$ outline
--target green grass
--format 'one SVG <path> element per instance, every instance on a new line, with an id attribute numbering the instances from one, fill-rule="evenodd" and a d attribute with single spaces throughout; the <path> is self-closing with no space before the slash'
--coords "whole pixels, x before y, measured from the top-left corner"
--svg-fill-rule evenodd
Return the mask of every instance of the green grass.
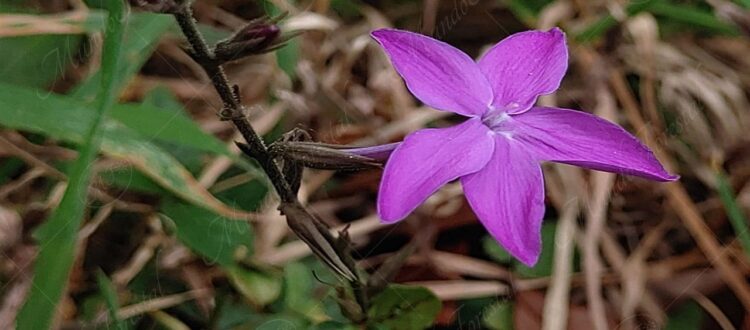
<path id="1" fill-rule="evenodd" d="M 107 1 L 109 11 L 102 60 L 101 88 L 97 97 L 96 113 L 79 151 L 79 155 L 68 174 L 69 179 L 67 188 L 60 204 L 53 212 L 50 218 L 36 233 L 39 240 L 39 252 L 34 266 L 37 270 L 34 275 L 29 297 L 19 313 L 17 320 L 18 329 L 47 329 L 52 326 L 58 305 L 67 285 L 69 274 L 74 260 L 78 229 L 85 214 L 88 188 L 91 175 L 91 166 L 97 155 L 102 141 L 103 121 L 117 99 L 116 71 L 122 55 L 122 41 L 125 29 L 125 10 L 124 3 L 120 1 Z"/>

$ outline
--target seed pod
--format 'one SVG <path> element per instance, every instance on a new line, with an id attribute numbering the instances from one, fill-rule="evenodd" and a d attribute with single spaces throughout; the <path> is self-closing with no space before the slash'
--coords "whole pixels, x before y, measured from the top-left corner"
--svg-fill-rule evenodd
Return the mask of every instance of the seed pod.
<path id="1" fill-rule="evenodd" d="M 304 242 L 308 245 L 315 255 L 319 257 L 331 270 L 349 282 L 353 282 L 358 280 L 357 272 L 344 262 L 343 251 L 337 250 L 335 240 L 326 227 L 310 213 L 297 203 L 290 203 L 284 202 L 280 204 L 279 209 L 287 218 L 287 223 L 291 230 Z"/>

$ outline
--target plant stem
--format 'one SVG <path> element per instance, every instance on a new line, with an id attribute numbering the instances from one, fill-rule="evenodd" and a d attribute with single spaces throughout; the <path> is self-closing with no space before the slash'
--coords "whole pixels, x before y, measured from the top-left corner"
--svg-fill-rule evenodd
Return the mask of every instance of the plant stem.
<path id="1" fill-rule="evenodd" d="M 181 29 L 192 49 L 190 54 L 209 76 L 223 103 L 224 108 L 221 113 L 222 118 L 231 121 L 239 131 L 247 144 L 241 148 L 246 155 L 256 159 L 268 177 L 281 199 L 280 211 L 286 216 L 289 227 L 302 241 L 306 243 L 321 261 L 339 276 L 347 280 L 352 287 L 358 288 L 367 283 L 361 279 L 352 259 L 348 247 L 342 247 L 340 241 L 333 237 L 328 228 L 301 205 L 297 198 L 295 190 L 291 186 L 271 152 L 246 118 L 239 93 L 236 88 L 232 88 L 222 67 L 198 30 L 189 1 L 172 13 L 175 17 Z M 368 297 L 360 295 L 366 295 L 365 290 L 355 290 L 356 299 L 364 313 L 366 314 Z"/>
<path id="2" fill-rule="evenodd" d="M 223 102 L 224 108 L 221 115 L 232 121 L 247 143 L 252 153 L 252 157 L 256 159 L 269 178 L 282 201 L 288 203 L 298 203 L 296 196 L 285 179 L 279 167 L 270 154 L 264 142 L 255 131 L 244 115 L 244 109 L 240 102 L 240 96 L 231 87 L 223 68 L 214 58 L 212 53 L 198 29 L 189 5 L 183 5 L 174 15 L 181 29 L 185 35 L 193 51 L 192 56 L 205 71 L 209 77 Z"/>

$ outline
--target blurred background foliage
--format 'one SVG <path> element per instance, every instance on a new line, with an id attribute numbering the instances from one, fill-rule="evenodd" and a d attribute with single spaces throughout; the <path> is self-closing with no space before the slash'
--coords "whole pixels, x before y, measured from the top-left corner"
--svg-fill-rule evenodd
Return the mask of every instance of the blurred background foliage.
<path id="1" fill-rule="evenodd" d="M 750 1 L 606 0 L 361 0 L 195 0 L 194 9 L 202 31 L 212 45 L 257 16 L 290 13 L 280 27 L 305 32 L 277 51 L 227 64 L 228 78 L 240 88 L 254 127 L 270 142 L 293 127 L 307 129 L 318 142 L 371 144 L 391 142 L 422 126 L 442 126 L 460 119 L 421 106 L 407 90 L 369 34 L 372 29 L 391 26 L 432 35 L 475 56 L 512 32 L 560 26 L 567 33 L 571 56 L 570 70 L 557 94 L 542 98 L 542 104 L 580 109 L 606 117 L 641 137 L 682 180 L 673 184 L 660 184 L 557 165 L 545 167 L 548 202 L 543 232 L 544 250 L 538 266 L 529 269 L 511 258 L 478 224 L 456 184 L 444 188 L 407 220 L 395 226 L 380 225 L 374 209 L 380 170 L 344 173 L 307 170 L 299 198 L 333 228 L 349 228 L 360 264 L 372 270 L 409 242 L 417 246 L 389 288 L 374 299 L 366 327 L 374 329 L 511 329 L 665 328 L 674 329 L 746 328 L 750 326 L 750 235 L 747 215 L 750 210 L 750 10 Z M 334 277 L 311 256 L 309 250 L 289 232 L 262 173 L 236 150 L 234 127 L 216 117 L 222 105 L 205 75 L 182 50 L 184 43 L 173 17 L 121 7 L 127 20 L 115 25 L 106 18 L 121 9 L 106 0 L 0 0 L 0 326 L 77 328 L 260 329 L 358 329 L 339 308 Z M 87 150 L 99 157 L 84 163 Z"/>

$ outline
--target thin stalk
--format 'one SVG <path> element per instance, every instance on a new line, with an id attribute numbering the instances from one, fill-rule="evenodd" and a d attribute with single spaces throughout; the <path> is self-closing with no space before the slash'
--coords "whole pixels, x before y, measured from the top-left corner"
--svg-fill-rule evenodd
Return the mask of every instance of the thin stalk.
<path id="1" fill-rule="evenodd" d="M 223 102 L 224 109 L 220 112 L 223 119 L 231 121 L 241 134 L 247 145 L 240 145 L 244 153 L 258 162 L 268 177 L 281 200 L 280 211 L 286 216 L 288 225 L 302 241 L 306 243 L 314 253 L 324 264 L 341 277 L 347 280 L 352 287 L 358 287 L 366 283 L 361 278 L 346 247 L 342 247 L 332 235 L 327 227 L 302 206 L 274 156 L 254 129 L 245 116 L 240 96 L 236 87 L 232 87 L 229 82 L 220 62 L 216 58 L 198 29 L 189 1 L 172 12 L 191 47 L 190 54 L 195 61 L 201 66 L 208 76 Z M 367 312 L 367 297 L 360 297 L 355 297 L 359 303 L 362 311 Z M 361 292 L 365 290 L 355 290 Z"/>

